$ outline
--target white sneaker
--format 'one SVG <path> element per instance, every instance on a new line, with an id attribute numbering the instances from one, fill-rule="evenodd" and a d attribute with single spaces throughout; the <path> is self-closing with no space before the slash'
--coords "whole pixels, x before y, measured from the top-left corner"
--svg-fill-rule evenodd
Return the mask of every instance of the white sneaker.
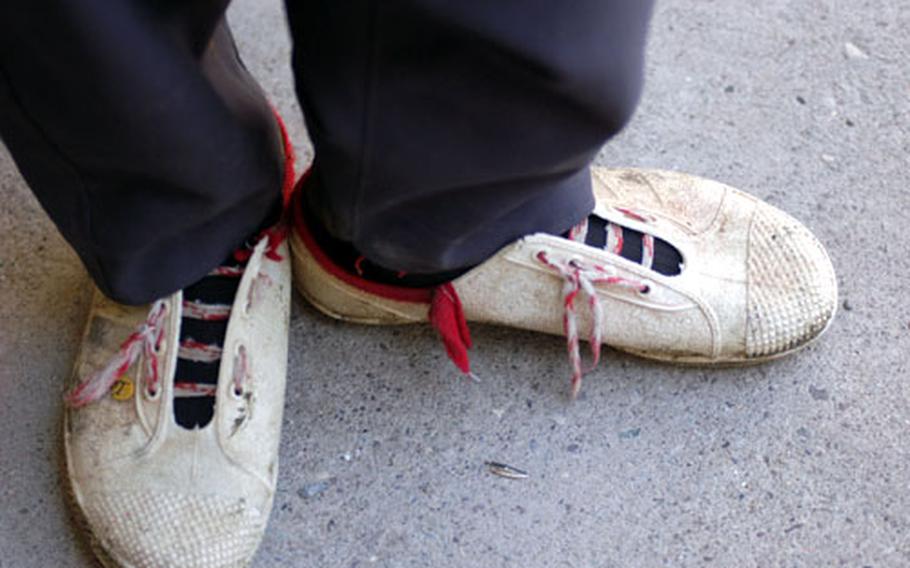
<path id="1" fill-rule="evenodd" d="M 297 202 L 291 244 L 294 260 L 295 286 L 316 307 L 332 317 L 361 323 L 394 324 L 432 321 L 439 330 L 451 357 L 462 370 L 468 373 L 467 348 L 471 346 L 465 321 L 485 322 L 567 336 L 573 371 L 573 390 L 577 390 L 583 369 L 577 341 L 582 333 L 590 340 L 595 364 L 602 343 L 651 359 L 688 364 L 750 364 L 780 357 L 807 345 L 828 327 L 836 310 L 837 288 L 833 267 L 822 245 L 802 224 L 779 210 L 747 194 L 720 183 L 676 172 L 592 169 L 597 206 L 594 214 L 608 223 L 644 233 L 641 263 L 619 256 L 616 239 L 607 235 L 605 248 L 585 245 L 586 222 L 572 231 L 570 238 L 535 233 L 514 243 L 452 283 L 432 289 L 403 288 L 368 282 L 337 267 L 318 247 L 307 229 Z M 661 239 L 677 250 L 684 261 L 677 275 L 663 275 L 651 267 L 654 239 Z"/>
<path id="2" fill-rule="evenodd" d="M 70 489 L 101 562 L 109 567 L 150 568 L 218 568 L 247 566 L 264 533 L 274 497 L 278 466 L 278 451 L 285 388 L 290 291 L 290 268 L 287 245 L 263 238 L 254 249 L 242 277 L 229 318 L 215 394 L 214 416 L 204 427 L 190 431 L 177 425 L 174 416 L 175 377 L 179 332 L 184 306 L 180 291 L 153 304 L 150 310 L 120 306 L 96 292 L 65 417 L 64 441 Z"/>

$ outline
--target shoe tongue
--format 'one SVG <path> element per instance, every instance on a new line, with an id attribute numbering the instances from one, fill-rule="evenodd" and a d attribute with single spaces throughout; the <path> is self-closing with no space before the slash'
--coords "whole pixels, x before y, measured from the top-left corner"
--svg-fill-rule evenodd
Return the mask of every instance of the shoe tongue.
<path id="1" fill-rule="evenodd" d="M 680 274 L 683 260 L 681 253 L 674 247 L 662 239 L 640 231 L 628 228 L 607 220 L 593 213 L 581 224 L 585 225 L 584 243 L 590 246 L 611 252 L 638 264 L 646 265 L 646 258 L 650 263 L 649 268 L 663 275 L 670 276 Z M 570 232 L 570 239 L 579 241 L 582 239 L 572 239 Z M 649 245 L 653 251 L 649 253 Z"/>

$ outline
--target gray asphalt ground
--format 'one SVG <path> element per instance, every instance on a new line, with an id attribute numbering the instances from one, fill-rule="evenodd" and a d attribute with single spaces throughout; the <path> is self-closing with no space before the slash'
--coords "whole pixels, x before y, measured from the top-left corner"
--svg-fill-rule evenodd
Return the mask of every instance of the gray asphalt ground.
<path id="1" fill-rule="evenodd" d="M 568 371 L 563 342 L 557 338 L 475 325 L 474 366 L 484 383 L 460 381 L 429 328 L 371 328 L 335 323 L 295 298 L 290 341 L 292 348 L 280 485 L 269 531 L 254 564 L 258 567 L 574 567 L 718 566 L 723 567 L 910 566 L 910 223 L 910 5 L 896 0 L 765 0 L 664 0 L 653 22 L 645 96 L 634 120 L 600 155 L 599 163 L 683 170 L 722 180 L 760 196 L 803 220 L 828 246 L 839 274 L 843 307 L 825 340 L 794 357 L 762 367 L 734 370 L 683 369 L 654 364 L 610 351 L 575 403 L 567 401 Z M 0 568 L 93 565 L 63 503 L 59 453 L 62 383 L 74 359 L 90 286 L 79 264 L 33 199 L 7 153 L 0 155 Z M 282 10 L 277 0 L 243 0 L 230 13 L 248 63 L 289 121 L 301 156 L 311 157 L 293 94 Z M 511 464 L 530 472 L 527 480 L 495 478 L 482 466 L 487 459 Z"/>

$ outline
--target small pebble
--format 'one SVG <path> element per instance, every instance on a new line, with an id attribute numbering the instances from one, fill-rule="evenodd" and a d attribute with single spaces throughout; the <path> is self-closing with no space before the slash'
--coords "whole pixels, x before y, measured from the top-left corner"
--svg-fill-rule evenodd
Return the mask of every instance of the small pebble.
<path id="1" fill-rule="evenodd" d="M 622 439 L 632 439 L 638 437 L 640 434 L 641 428 L 634 428 L 619 433 L 619 437 Z"/>
<path id="2" fill-rule="evenodd" d="M 301 498 L 308 499 L 312 498 L 324 492 L 329 488 L 330 484 L 328 481 L 320 481 L 322 482 L 309 483 L 300 488 L 297 493 Z"/>
<path id="3" fill-rule="evenodd" d="M 804 105 L 806 104 L 806 99 L 801 96 L 797 95 L 799 96 L 796 96 L 796 100 L 799 104 Z"/>
<path id="4" fill-rule="evenodd" d="M 823 388 L 817 388 L 810 385 L 809 388 L 809 392 L 814 400 L 823 401 L 829 400 L 830 396 L 828 391 Z"/>
<path id="5" fill-rule="evenodd" d="M 856 45 L 851 42 L 847 42 L 844 46 L 844 51 L 846 55 L 849 59 L 855 59 L 864 60 L 869 59 L 869 56 L 861 49 Z"/>
<path id="6" fill-rule="evenodd" d="M 854 310 L 852 305 L 849 301 L 845 299 L 842 304 L 843 309 L 846 311 L 850 311 Z"/>

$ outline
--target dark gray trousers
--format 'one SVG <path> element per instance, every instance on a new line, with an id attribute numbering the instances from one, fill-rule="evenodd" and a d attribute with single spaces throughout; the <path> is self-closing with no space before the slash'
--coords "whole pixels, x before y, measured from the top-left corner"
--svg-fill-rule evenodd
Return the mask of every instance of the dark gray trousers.
<path id="1" fill-rule="evenodd" d="M 537 231 L 561 233 L 585 216 L 593 206 L 587 167 L 602 144 L 628 121 L 640 92 L 644 39 L 653 0 L 465 0 L 457 3 L 438 0 L 287 0 L 287 10 L 294 42 L 293 66 L 298 94 L 316 151 L 309 202 L 327 229 L 382 266 L 419 273 L 453 270 L 480 263 L 513 239 Z M 278 205 L 282 171 L 281 141 L 268 101 L 239 59 L 223 17 L 227 0 L 13 0 L 0 3 L 0 134 L 28 184 L 104 293 L 126 303 L 146 302 L 186 286 L 205 274 L 266 220 Z"/>

